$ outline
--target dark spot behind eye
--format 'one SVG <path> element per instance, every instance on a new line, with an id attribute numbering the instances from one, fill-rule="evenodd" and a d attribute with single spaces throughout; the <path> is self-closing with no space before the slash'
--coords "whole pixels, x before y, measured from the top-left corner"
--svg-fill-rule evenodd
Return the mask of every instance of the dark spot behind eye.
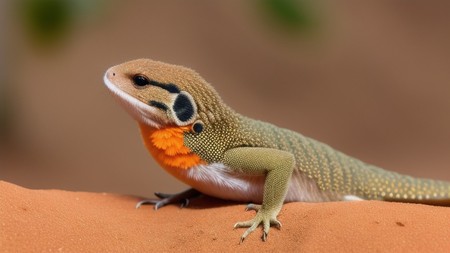
<path id="1" fill-rule="evenodd" d="M 195 123 L 194 123 L 192 127 L 193 131 L 196 133 L 201 133 L 203 130 L 203 123 L 199 121 Z"/>
<path id="2" fill-rule="evenodd" d="M 138 74 L 138 75 L 133 76 L 133 82 L 136 86 L 141 87 L 143 87 L 150 84 L 150 81 L 146 76 Z"/>
<path id="3" fill-rule="evenodd" d="M 162 87 L 162 88 L 166 90 L 171 93 L 180 93 L 180 89 L 174 84 L 168 84 Z"/>

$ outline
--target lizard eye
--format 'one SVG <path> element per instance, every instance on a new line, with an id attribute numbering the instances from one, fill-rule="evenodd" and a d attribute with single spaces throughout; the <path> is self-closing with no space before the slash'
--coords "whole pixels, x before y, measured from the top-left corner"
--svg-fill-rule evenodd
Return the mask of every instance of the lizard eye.
<path id="1" fill-rule="evenodd" d="M 145 76 L 140 74 L 134 75 L 132 79 L 134 84 L 139 87 L 143 87 L 149 84 L 150 84 L 150 80 Z"/>

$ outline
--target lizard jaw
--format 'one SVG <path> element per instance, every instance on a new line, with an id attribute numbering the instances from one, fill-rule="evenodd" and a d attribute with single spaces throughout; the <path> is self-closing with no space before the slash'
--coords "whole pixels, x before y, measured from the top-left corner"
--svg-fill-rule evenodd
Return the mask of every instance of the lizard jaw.
<path id="1" fill-rule="evenodd" d="M 147 105 L 117 87 L 108 77 L 109 69 L 105 74 L 103 80 L 106 86 L 109 90 L 114 96 L 130 114 L 133 118 L 139 122 L 152 127 L 158 129 L 162 127 L 169 122 L 161 122 L 161 119 L 158 120 L 155 116 L 157 112 L 157 109 Z"/>

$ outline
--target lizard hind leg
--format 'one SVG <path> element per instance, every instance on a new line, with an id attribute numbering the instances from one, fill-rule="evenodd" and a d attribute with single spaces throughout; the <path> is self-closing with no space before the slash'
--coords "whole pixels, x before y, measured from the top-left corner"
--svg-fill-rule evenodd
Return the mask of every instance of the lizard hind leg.
<path id="1" fill-rule="evenodd" d="M 160 199 L 146 199 L 141 201 L 136 204 L 136 208 L 140 208 L 140 206 L 148 204 L 150 204 L 154 205 L 154 209 L 157 210 L 162 207 L 170 204 L 181 203 L 181 208 L 186 207 L 189 203 L 189 199 L 197 197 L 201 195 L 202 193 L 192 188 L 185 191 L 178 193 L 174 194 L 156 193 L 154 194 Z"/>

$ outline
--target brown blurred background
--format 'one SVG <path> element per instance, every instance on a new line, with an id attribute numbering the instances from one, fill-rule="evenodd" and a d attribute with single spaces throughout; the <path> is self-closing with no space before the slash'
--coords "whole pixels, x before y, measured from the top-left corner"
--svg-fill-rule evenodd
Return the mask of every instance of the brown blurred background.
<path id="1" fill-rule="evenodd" d="M 385 168 L 422 177 L 450 180 L 450 1 L 407 1 L 395 0 L 351 1 L 263 0 L 241 1 L 151 1 L 61 0 L 0 1 L 0 179 L 31 188 L 55 188 L 84 191 L 113 192 L 151 196 L 154 191 L 176 192 L 186 187 L 160 169 L 143 147 L 136 125 L 109 94 L 102 82 L 103 73 L 110 66 L 132 59 L 144 57 L 187 66 L 196 70 L 217 89 L 227 103 L 243 114 L 295 130 L 326 143 L 346 153 Z"/>

